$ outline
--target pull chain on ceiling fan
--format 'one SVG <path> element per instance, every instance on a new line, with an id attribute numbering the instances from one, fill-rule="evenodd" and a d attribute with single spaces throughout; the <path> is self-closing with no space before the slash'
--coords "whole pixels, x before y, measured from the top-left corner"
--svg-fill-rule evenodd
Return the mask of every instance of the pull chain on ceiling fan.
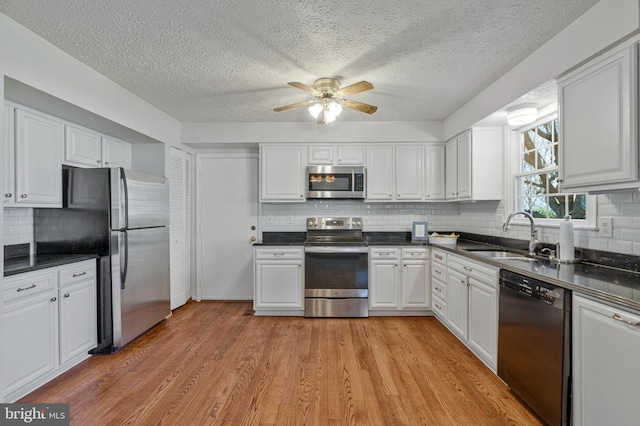
<path id="1" fill-rule="evenodd" d="M 342 108 L 345 107 L 369 114 L 374 114 L 378 107 L 344 98 L 346 96 L 373 89 L 373 85 L 366 81 L 361 81 L 340 89 L 338 80 L 334 78 L 320 78 L 315 81 L 313 88 L 299 82 L 289 82 L 288 84 L 304 91 L 314 96 L 317 100 L 309 100 L 274 108 L 274 112 L 278 112 L 301 106 L 312 104 L 309 108 L 310 114 L 316 119 L 318 124 L 325 124 L 334 121 L 337 116 L 342 112 Z"/>

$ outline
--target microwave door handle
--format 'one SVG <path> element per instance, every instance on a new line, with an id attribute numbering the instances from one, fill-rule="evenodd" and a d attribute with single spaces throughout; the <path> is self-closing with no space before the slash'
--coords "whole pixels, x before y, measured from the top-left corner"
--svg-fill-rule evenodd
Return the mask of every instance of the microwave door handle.
<path id="1" fill-rule="evenodd" d="M 351 191 L 354 192 L 355 192 L 356 188 L 355 187 L 356 182 L 355 181 L 355 170 L 352 169 L 352 179 L 351 183 L 352 183 Z"/>

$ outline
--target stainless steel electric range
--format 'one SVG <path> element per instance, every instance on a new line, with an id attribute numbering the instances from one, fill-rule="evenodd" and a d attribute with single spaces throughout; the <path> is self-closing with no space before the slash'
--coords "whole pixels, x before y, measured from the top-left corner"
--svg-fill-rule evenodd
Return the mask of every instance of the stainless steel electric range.
<path id="1" fill-rule="evenodd" d="M 305 317 L 368 317 L 368 248 L 362 234 L 363 225 L 361 218 L 349 217 L 341 217 L 329 218 L 318 217 L 307 219 L 307 239 L 305 243 Z"/>

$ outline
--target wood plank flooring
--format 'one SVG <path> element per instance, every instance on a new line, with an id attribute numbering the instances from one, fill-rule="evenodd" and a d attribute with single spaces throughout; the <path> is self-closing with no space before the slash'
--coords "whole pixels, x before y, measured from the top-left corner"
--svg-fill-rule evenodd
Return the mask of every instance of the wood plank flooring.
<path id="1" fill-rule="evenodd" d="M 508 389 L 505 385 L 435 319 L 427 317 L 373 317 L 361 319 L 308 319 L 297 317 L 253 317 L 251 302 L 190 302 L 158 326 L 117 353 L 93 357 L 24 398 L 20 402 L 70 402 L 71 425 L 209 425 L 508 425 L 538 425 L 542 424 Z"/>

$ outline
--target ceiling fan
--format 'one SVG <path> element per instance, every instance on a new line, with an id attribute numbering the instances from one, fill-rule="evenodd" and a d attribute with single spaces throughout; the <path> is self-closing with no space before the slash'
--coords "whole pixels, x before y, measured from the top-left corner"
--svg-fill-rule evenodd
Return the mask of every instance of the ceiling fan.
<path id="1" fill-rule="evenodd" d="M 309 109 L 310 114 L 316 119 L 318 124 L 325 124 L 334 121 L 337 116 L 341 113 L 343 106 L 351 109 L 369 114 L 373 114 L 378 108 L 375 106 L 343 98 L 346 96 L 373 89 L 373 85 L 367 81 L 363 81 L 341 88 L 338 80 L 334 78 L 319 78 L 314 83 L 313 88 L 299 82 L 289 82 L 288 84 L 313 95 L 316 99 L 312 100 L 303 101 L 276 108 L 273 111 L 278 112 L 297 107 L 306 105 L 313 104 Z"/>

